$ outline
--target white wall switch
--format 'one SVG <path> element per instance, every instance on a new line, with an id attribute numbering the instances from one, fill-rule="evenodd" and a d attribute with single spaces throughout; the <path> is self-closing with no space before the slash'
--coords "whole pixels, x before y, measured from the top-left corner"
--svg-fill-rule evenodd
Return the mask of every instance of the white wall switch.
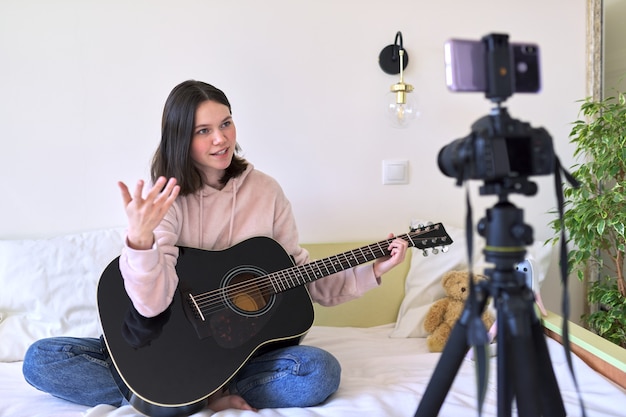
<path id="1" fill-rule="evenodd" d="M 383 183 L 384 185 L 399 184 L 408 184 L 409 180 L 409 160 L 383 160 L 382 177 Z"/>

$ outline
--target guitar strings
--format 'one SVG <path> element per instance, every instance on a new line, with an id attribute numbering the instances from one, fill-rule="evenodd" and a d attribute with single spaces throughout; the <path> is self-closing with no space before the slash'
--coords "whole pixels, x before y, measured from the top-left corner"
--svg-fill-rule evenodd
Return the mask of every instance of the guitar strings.
<path id="1" fill-rule="evenodd" d="M 217 289 L 194 297 L 194 301 L 202 312 L 208 314 L 212 312 L 226 307 L 223 299 L 231 299 L 234 295 L 245 293 L 245 290 L 254 289 L 263 297 L 287 290 L 299 285 L 305 284 L 307 280 L 311 282 L 321 277 L 316 270 L 320 271 L 322 277 L 344 270 L 352 266 L 350 260 L 354 261 L 358 264 L 362 263 L 368 259 L 362 251 L 367 248 L 372 252 L 372 247 L 377 245 L 383 256 L 387 255 L 389 252 L 379 247 L 383 243 L 389 244 L 391 239 L 371 245 L 318 261 L 290 268 L 289 269 L 258 277 L 222 288 Z M 335 268 L 336 263 L 332 258 L 338 258 L 343 255 L 347 262 L 342 267 L 341 260 L 339 263 L 340 269 Z M 272 276 L 276 278 L 274 282 L 283 284 L 281 288 L 277 292 L 271 280 Z M 295 275 L 290 271 L 304 270 L 308 268 L 310 270 L 304 274 L 299 274 Z M 320 267 L 315 265 L 322 265 L 327 270 L 328 274 L 323 273 Z M 411 238 L 408 234 L 399 238 L 404 238 L 411 243 Z M 420 238 L 419 241 L 436 240 L 431 238 Z M 218 306 L 217 310 L 207 310 L 207 305 L 209 309 L 214 306 Z M 357 251 L 361 251 L 361 257 L 354 253 Z M 347 256 L 348 252 L 354 255 L 349 258 Z M 379 257 L 374 254 L 375 258 Z"/>
<path id="2" fill-rule="evenodd" d="M 350 261 L 355 261 L 359 264 L 369 260 L 363 252 L 366 247 L 364 247 L 319 261 L 295 267 L 264 276 L 258 277 L 222 288 L 194 297 L 194 301 L 202 312 L 209 314 L 211 310 L 206 310 L 208 304 L 209 309 L 214 305 L 218 306 L 218 310 L 225 307 L 223 300 L 230 299 L 235 295 L 243 293 L 248 289 L 254 289 L 257 293 L 263 297 L 283 291 L 305 283 L 307 281 L 311 282 L 321 277 L 333 274 L 353 266 Z M 377 244 L 370 245 L 367 249 L 371 251 L 375 258 L 379 257 L 372 251 L 372 247 L 376 245 L 383 256 L 390 253 L 379 247 L 384 241 Z M 282 274 L 282 287 L 277 291 L 271 279 L 273 276 L 280 279 Z M 338 264 L 332 260 L 343 255 L 347 262 L 342 266 L 341 261 L 339 262 L 340 270 L 334 267 Z M 291 271 L 310 269 L 303 274 L 298 274 L 294 275 Z M 324 273 L 319 265 L 323 265 L 328 273 Z M 361 252 L 361 257 L 354 253 L 358 250 Z M 349 252 L 353 255 L 349 258 L 346 256 Z M 419 241 L 430 240 L 427 238 L 423 238 Z M 275 280 L 274 283 L 281 283 L 281 281 Z M 391 240 L 384 242 L 389 244 Z M 289 278 L 288 282 L 285 278 Z"/>
<path id="3" fill-rule="evenodd" d="M 389 254 L 387 248 L 394 238 L 385 240 L 320 260 L 257 277 L 201 294 L 193 297 L 194 303 L 203 314 L 210 314 L 226 307 L 225 299 L 230 300 L 235 296 L 252 290 L 263 298 L 321 278 L 352 267 L 352 262 L 357 265 Z M 421 231 L 403 235 L 397 237 L 408 241 L 410 245 L 417 246 L 416 242 L 422 242 L 432 240 L 435 244 L 437 239 L 427 237 L 414 239 L 425 232 Z M 371 254 L 373 258 L 369 259 Z"/>
<path id="4" fill-rule="evenodd" d="M 320 275 L 325 276 L 342 271 L 351 267 L 376 258 L 386 255 L 390 253 L 379 246 L 383 244 L 389 245 L 391 240 L 386 240 L 327 258 L 257 277 L 238 283 L 219 288 L 215 290 L 194 296 L 194 300 L 203 314 L 209 314 L 225 307 L 224 299 L 231 299 L 234 295 L 247 292 L 247 290 L 257 290 L 264 297 L 274 294 L 317 279 Z M 217 310 L 206 310 L 207 307 L 218 306 Z M 377 245 L 380 255 L 376 255 L 374 249 Z M 366 254 L 365 250 L 374 257 L 370 259 Z M 324 269 L 328 273 L 322 273 Z M 319 265 L 323 266 L 322 270 Z"/>
<path id="5" fill-rule="evenodd" d="M 301 270 L 309 270 L 305 274 L 310 282 L 316 279 L 310 279 L 311 274 L 318 278 L 318 271 L 324 276 L 333 274 L 353 266 L 351 262 L 353 262 L 357 265 L 386 255 L 389 253 L 378 246 L 379 256 L 372 249 L 373 246 L 379 244 L 372 244 L 370 246 L 356 249 L 320 260 L 274 272 L 269 274 L 228 286 L 227 288 L 233 289 L 237 291 L 245 288 L 248 283 L 251 287 L 257 284 L 253 280 L 261 280 L 267 277 L 271 282 L 271 277 L 279 278 L 275 282 L 278 287 L 277 293 L 291 288 L 291 284 L 299 285 L 303 275 L 297 272 Z M 362 252 L 366 247 L 373 256 L 370 260 L 367 255 Z M 322 265 L 327 273 L 324 273 L 318 265 Z M 199 295 L 196 299 L 202 298 L 202 296 L 209 293 Z M 360 257 L 355 251 L 361 251 Z M 212 292 L 220 291 L 218 289 Z M 343 262 L 340 257 L 344 258 Z M 335 268 L 339 265 L 339 269 Z"/>

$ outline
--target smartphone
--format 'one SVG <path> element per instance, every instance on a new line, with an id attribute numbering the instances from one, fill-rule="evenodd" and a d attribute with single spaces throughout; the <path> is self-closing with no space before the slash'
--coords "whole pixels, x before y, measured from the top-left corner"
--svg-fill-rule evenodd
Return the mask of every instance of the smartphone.
<path id="1" fill-rule="evenodd" d="M 451 91 L 466 92 L 485 92 L 487 87 L 486 77 L 485 50 L 485 44 L 479 40 L 449 39 L 444 46 L 444 50 L 446 81 L 448 87 Z M 511 68 L 514 72 L 514 92 L 525 93 L 537 93 L 540 89 L 539 48 L 537 44 L 529 43 L 511 43 Z"/>

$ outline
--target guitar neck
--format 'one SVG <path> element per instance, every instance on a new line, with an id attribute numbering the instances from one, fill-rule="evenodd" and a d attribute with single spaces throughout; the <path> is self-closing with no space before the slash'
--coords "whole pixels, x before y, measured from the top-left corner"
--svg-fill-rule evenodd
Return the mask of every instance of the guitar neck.
<path id="1" fill-rule="evenodd" d="M 390 255 L 389 246 L 393 240 L 399 238 L 408 242 L 409 247 L 424 249 L 440 246 L 444 247 L 452 243 L 442 224 L 437 224 L 417 229 L 409 233 L 384 240 L 322 259 L 269 274 L 265 277 L 269 282 L 274 293 L 278 293 L 297 287 L 362 264 Z"/>

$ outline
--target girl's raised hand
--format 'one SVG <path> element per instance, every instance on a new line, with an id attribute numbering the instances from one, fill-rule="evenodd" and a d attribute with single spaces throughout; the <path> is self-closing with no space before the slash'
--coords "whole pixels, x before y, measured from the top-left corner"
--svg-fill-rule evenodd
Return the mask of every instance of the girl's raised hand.
<path id="1" fill-rule="evenodd" d="M 171 177 L 168 181 L 165 177 L 160 177 L 148 192 L 145 197 L 142 195 L 144 186 L 144 180 L 139 180 L 132 195 L 124 182 L 117 182 L 120 188 L 125 209 L 128 219 L 127 243 L 131 248 L 141 250 L 151 248 L 154 243 L 154 230 L 160 223 L 178 195 L 181 187 L 176 184 L 176 179 Z"/>

